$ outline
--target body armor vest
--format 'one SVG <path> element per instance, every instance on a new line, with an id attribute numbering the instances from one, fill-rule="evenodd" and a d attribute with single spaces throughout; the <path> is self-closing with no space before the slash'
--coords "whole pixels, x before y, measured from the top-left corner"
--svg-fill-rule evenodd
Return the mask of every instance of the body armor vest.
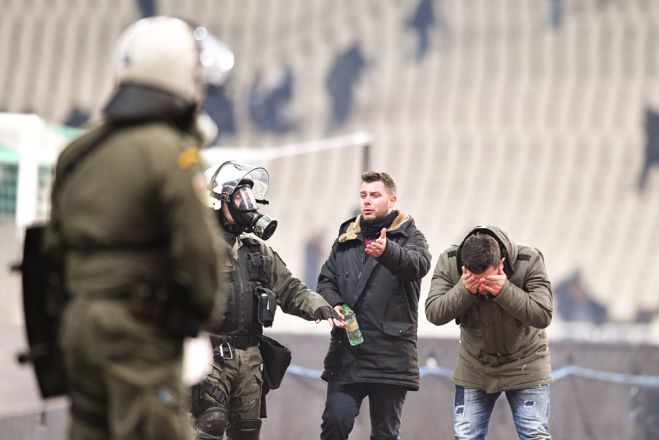
<path id="1" fill-rule="evenodd" d="M 258 319 L 258 303 L 256 295 L 257 286 L 269 288 L 273 262 L 271 257 L 264 255 L 258 241 L 250 238 L 242 238 L 243 245 L 238 249 L 238 259 L 231 259 L 232 269 L 229 273 L 229 295 L 227 301 L 227 308 L 223 322 L 219 326 L 211 328 L 211 332 L 218 335 L 237 336 L 257 336 L 262 334 L 262 327 Z"/>

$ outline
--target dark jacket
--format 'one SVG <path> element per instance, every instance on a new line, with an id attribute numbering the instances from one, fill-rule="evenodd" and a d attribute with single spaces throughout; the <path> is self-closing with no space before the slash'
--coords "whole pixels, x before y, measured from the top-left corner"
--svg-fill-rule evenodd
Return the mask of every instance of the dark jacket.
<path id="1" fill-rule="evenodd" d="M 328 353 L 325 359 L 325 369 L 322 376 L 324 380 L 345 383 L 367 382 L 392 384 L 404 386 L 411 390 L 417 390 L 419 386 L 419 374 L 417 348 L 418 305 L 421 279 L 429 272 L 431 259 L 425 237 L 416 227 L 411 217 L 400 212 L 387 230 L 387 245 L 382 256 L 376 259 L 365 254 L 365 245 L 359 216 L 344 223 L 319 276 L 318 291 L 332 306 L 346 302 L 355 312 L 364 340 L 362 344 L 354 347 L 349 345 L 344 329 L 334 328 Z"/>
<path id="2" fill-rule="evenodd" d="M 505 259 L 504 270 L 508 278 L 499 294 L 491 299 L 481 295 L 474 295 L 468 292 L 461 280 L 460 246 L 452 246 L 441 254 L 435 269 L 425 307 L 427 319 L 437 325 L 443 325 L 455 319 L 461 329 L 459 352 L 453 383 L 467 387 L 481 389 L 489 393 L 507 390 L 521 389 L 551 382 L 551 369 L 547 337 L 544 329 L 550 324 L 553 311 L 553 296 L 541 252 L 534 248 L 512 242 L 505 232 L 495 227 L 479 227 L 471 231 L 467 237 L 477 232 L 485 232 L 496 238 L 502 249 L 502 255 Z"/>

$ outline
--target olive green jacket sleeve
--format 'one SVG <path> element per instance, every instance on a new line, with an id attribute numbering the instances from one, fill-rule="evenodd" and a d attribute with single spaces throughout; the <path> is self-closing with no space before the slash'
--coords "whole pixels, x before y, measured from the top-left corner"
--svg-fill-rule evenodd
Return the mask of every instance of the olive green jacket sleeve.
<path id="1" fill-rule="evenodd" d="M 528 267 L 522 271 L 517 271 L 513 278 L 506 281 L 502 290 L 494 299 L 497 304 L 512 316 L 524 324 L 537 328 L 545 328 L 551 323 L 553 307 L 553 297 L 542 254 L 535 248 L 525 247 L 520 251 L 529 256 Z M 448 256 L 449 252 L 454 252 L 458 247 L 451 247 L 441 255 L 434 271 L 429 293 L 425 305 L 427 319 L 437 325 L 443 325 L 463 315 L 476 299 L 477 295 L 470 294 L 463 285 L 460 275 L 454 263 Z M 522 284 L 524 288 L 517 286 Z"/>
<path id="2" fill-rule="evenodd" d="M 274 259 L 272 278 L 272 289 L 277 296 L 277 302 L 284 312 L 301 317 L 306 320 L 313 320 L 314 312 L 321 307 L 325 306 L 330 307 L 330 305 L 317 293 L 311 290 L 299 279 L 291 273 L 277 253 L 266 247 L 266 252 L 272 254 Z"/>
<path id="3" fill-rule="evenodd" d="M 524 280 L 508 279 L 505 283 L 501 291 L 494 299 L 497 304 L 512 316 L 520 321 L 525 325 L 541 329 L 545 328 L 551 323 L 553 311 L 553 296 L 550 282 L 545 267 L 543 254 L 538 250 L 527 246 L 519 251 L 529 256 L 528 269 L 524 271 Z M 517 285 L 524 285 L 523 289 Z"/>
<path id="4" fill-rule="evenodd" d="M 443 325 L 460 316 L 472 305 L 477 296 L 469 293 L 462 282 L 456 267 L 451 267 L 449 256 L 449 252 L 454 252 L 458 247 L 451 247 L 441 254 L 435 268 L 432 279 L 429 293 L 425 303 L 426 318 L 435 325 Z"/>

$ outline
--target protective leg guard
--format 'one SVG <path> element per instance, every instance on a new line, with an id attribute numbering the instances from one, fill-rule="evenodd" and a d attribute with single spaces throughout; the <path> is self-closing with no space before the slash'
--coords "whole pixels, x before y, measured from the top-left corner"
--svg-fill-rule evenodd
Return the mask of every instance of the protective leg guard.
<path id="1" fill-rule="evenodd" d="M 262 421 L 259 419 L 243 419 L 231 424 L 227 429 L 228 439 L 231 440 L 259 440 Z"/>
<path id="2" fill-rule="evenodd" d="M 226 409 L 221 407 L 212 407 L 214 408 L 209 408 L 200 414 L 197 420 L 197 440 L 222 440 L 224 433 L 227 419 L 226 414 Z"/>

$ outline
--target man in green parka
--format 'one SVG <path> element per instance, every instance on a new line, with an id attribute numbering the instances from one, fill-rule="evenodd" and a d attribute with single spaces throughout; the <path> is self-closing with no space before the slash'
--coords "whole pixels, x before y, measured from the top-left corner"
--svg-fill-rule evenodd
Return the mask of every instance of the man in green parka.
<path id="1" fill-rule="evenodd" d="M 62 320 L 61 341 L 71 403 L 70 438 L 139 440 L 188 439 L 192 437 L 187 411 L 188 397 L 182 382 L 182 337 L 191 336 L 214 315 L 221 316 L 225 303 L 219 273 L 223 260 L 219 229 L 206 206 L 205 182 L 198 152 L 200 144 L 196 123 L 213 60 L 226 56 L 233 62 L 231 52 L 212 52 L 220 46 L 205 29 L 171 17 L 149 17 L 129 26 L 121 37 L 116 55 L 118 86 L 104 110 L 104 122 L 72 142 L 58 158 L 52 195 L 51 217 L 46 242 L 47 252 L 62 269 L 63 284 L 70 297 Z M 206 66 L 201 65 L 200 54 L 205 54 Z"/>
<path id="2" fill-rule="evenodd" d="M 535 248 L 514 243 L 501 228 L 485 226 L 472 229 L 460 246 L 452 246 L 442 253 L 435 269 L 425 306 L 427 319 L 438 326 L 455 319 L 461 328 L 459 353 L 453 380 L 455 387 L 454 431 L 456 439 L 483 440 L 488 432 L 489 420 L 496 400 L 504 391 L 512 411 L 515 425 L 520 439 L 550 440 L 549 426 L 551 368 L 547 337 L 544 329 L 550 324 L 553 310 L 553 296 L 542 253 Z"/>

